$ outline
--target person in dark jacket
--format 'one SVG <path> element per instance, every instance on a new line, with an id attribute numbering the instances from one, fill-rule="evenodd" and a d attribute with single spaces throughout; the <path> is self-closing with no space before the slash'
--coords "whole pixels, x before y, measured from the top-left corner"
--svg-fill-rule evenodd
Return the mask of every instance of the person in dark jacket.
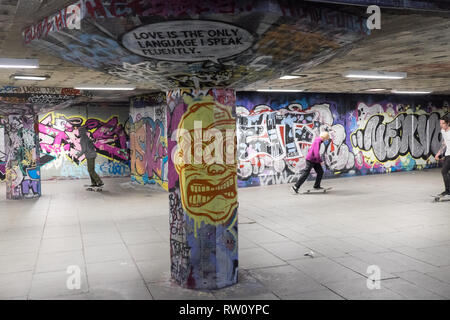
<path id="1" fill-rule="evenodd" d="M 87 162 L 87 166 L 91 181 L 91 187 L 100 187 L 104 184 L 98 175 L 95 171 L 95 161 L 97 154 L 96 149 L 93 143 L 88 134 L 86 127 L 83 126 L 79 128 L 79 132 L 80 140 L 81 150 L 78 154 L 78 156 L 85 155 Z"/>
<path id="2" fill-rule="evenodd" d="M 291 187 L 294 192 L 297 193 L 302 184 L 305 182 L 311 171 L 313 167 L 317 174 L 314 186 L 314 190 L 315 189 L 319 190 L 324 188 L 321 187 L 321 182 L 324 172 L 321 165 L 323 161 L 320 154 L 320 145 L 325 141 L 329 141 L 330 137 L 328 132 L 324 131 L 325 132 L 320 133 L 320 136 L 315 138 L 310 148 L 306 157 L 306 166 L 302 174 L 294 186 Z"/>

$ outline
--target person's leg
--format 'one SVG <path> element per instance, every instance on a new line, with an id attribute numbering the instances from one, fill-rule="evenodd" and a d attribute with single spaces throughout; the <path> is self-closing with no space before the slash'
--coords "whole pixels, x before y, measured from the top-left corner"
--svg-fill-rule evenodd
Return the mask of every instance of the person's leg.
<path id="1" fill-rule="evenodd" d="M 448 193 L 450 193 L 450 156 L 446 156 L 444 160 L 444 161 L 441 173 L 442 173 L 443 178 L 445 186 L 445 191 Z"/>
<path id="2" fill-rule="evenodd" d="M 314 186 L 314 188 L 320 188 L 321 184 L 321 182 L 324 172 L 322 167 L 320 163 L 315 163 L 314 166 L 314 170 L 315 170 L 317 174 Z"/>
<path id="3" fill-rule="evenodd" d="M 306 160 L 306 166 L 298 180 L 294 186 L 296 190 L 297 188 L 297 191 L 300 187 L 305 181 L 309 175 L 311 170 L 313 166 L 313 162 L 312 164 L 310 161 Z"/>
<path id="4" fill-rule="evenodd" d="M 92 163 L 92 175 L 95 181 L 95 184 L 98 186 L 102 186 L 103 184 L 102 180 L 100 178 L 96 172 L 95 169 L 95 159 L 97 158 L 93 158 L 92 161 L 93 165 Z"/>
<path id="5" fill-rule="evenodd" d="M 96 185 L 97 183 L 95 176 L 96 175 L 95 170 L 95 159 L 91 158 L 89 159 L 87 159 L 87 167 L 88 171 L 91 181 L 91 185 Z"/>

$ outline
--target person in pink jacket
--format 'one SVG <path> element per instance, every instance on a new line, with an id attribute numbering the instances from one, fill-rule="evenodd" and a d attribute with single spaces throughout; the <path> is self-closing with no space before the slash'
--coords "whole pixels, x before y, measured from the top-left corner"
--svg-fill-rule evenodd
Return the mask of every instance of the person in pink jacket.
<path id="1" fill-rule="evenodd" d="M 292 186 L 292 190 L 296 193 L 298 193 L 298 191 L 301 186 L 305 181 L 313 168 L 317 174 L 316 180 L 313 188 L 319 190 L 324 188 L 320 186 L 324 171 L 323 170 L 321 164 L 323 161 L 320 154 L 320 145 L 325 141 L 329 141 L 330 137 L 328 132 L 324 131 L 324 132 L 320 133 L 320 136 L 315 138 L 310 148 L 306 157 L 306 166 L 302 174 L 294 186 Z"/>

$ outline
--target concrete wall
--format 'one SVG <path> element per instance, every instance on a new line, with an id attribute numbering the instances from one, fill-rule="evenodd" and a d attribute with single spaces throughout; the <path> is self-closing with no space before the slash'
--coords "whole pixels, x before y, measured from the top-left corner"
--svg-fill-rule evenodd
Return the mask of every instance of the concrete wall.
<path id="1" fill-rule="evenodd" d="M 326 168 L 325 177 L 332 177 L 424 169 L 437 166 L 434 156 L 440 147 L 441 139 L 439 117 L 449 111 L 449 97 L 433 96 L 325 94 L 238 92 L 236 105 L 238 117 L 237 133 L 238 143 L 238 175 L 240 187 L 287 183 L 295 182 L 299 173 L 305 166 L 305 157 L 312 140 L 321 130 L 331 130 L 332 143 L 321 148 L 326 154 L 325 160 Z"/>
<path id="2" fill-rule="evenodd" d="M 84 155 L 80 157 L 76 155 L 81 149 L 78 136 L 78 126 L 87 125 L 95 140 L 95 145 L 97 149 L 96 172 L 102 177 L 124 177 L 130 175 L 129 158 L 129 139 L 125 128 L 129 115 L 129 107 L 116 107 L 83 106 L 74 107 L 39 115 L 39 138 L 41 150 L 41 171 L 42 179 L 69 179 L 88 178 L 87 166 Z"/>

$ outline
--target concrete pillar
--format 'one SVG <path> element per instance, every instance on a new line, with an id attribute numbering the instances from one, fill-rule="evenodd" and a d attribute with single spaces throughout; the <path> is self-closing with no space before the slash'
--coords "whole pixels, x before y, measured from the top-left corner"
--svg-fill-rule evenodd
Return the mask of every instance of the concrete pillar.
<path id="1" fill-rule="evenodd" d="M 6 195 L 7 199 L 14 199 L 35 198 L 41 196 L 41 186 L 39 160 L 40 151 L 39 144 L 38 132 L 37 128 L 38 124 L 37 116 L 33 114 L 27 114 L 25 115 L 8 115 L 5 120 L 5 142 L 6 164 Z"/>
<path id="2" fill-rule="evenodd" d="M 169 161 L 168 166 L 169 199 L 170 205 L 170 238 L 171 272 L 172 279 L 185 288 L 198 289 L 217 289 L 237 283 L 238 265 L 238 232 L 237 211 L 238 205 L 237 192 L 235 91 L 231 89 L 208 89 L 202 90 L 178 89 L 167 92 L 167 128 Z"/>

